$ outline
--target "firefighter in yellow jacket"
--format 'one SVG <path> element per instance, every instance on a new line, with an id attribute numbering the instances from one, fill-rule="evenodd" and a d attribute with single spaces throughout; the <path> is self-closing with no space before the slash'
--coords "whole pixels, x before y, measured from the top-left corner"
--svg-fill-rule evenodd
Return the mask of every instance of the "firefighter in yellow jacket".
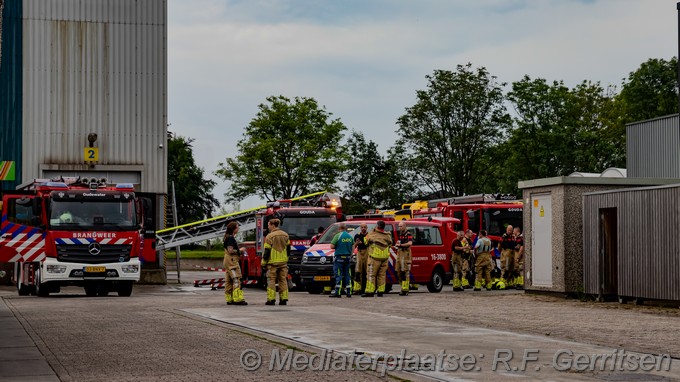
<path id="1" fill-rule="evenodd" d="M 276 297 L 276 286 L 278 283 L 279 293 L 279 305 L 287 305 L 288 297 L 288 284 L 287 277 L 288 271 L 287 264 L 290 251 L 290 244 L 289 235 L 279 228 L 281 221 L 278 219 L 271 219 L 268 223 L 268 227 L 269 233 L 266 237 L 264 247 L 265 251 L 262 260 L 262 266 L 268 268 L 267 301 L 265 305 L 275 305 Z"/>
<path id="2" fill-rule="evenodd" d="M 240 252 L 235 236 L 239 230 L 238 222 L 230 222 L 227 226 L 224 241 L 225 254 L 223 263 L 225 271 L 225 298 L 227 305 L 248 305 L 244 298 L 240 280 L 242 276 L 239 261 L 239 256 Z"/>
<path id="3" fill-rule="evenodd" d="M 406 230 L 406 225 L 403 221 L 398 224 L 399 229 L 398 234 L 398 240 L 396 244 L 397 250 L 397 263 L 395 266 L 395 272 L 400 282 L 401 288 L 400 296 L 404 296 L 408 295 L 409 291 L 410 274 L 412 259 L 411 247 L 413 243 L 413 237 L 410 231 Z"/>
<path id="4" fill-rule="evenodd" d="M 389 251 L 393 241 L 391 234 L 385 231 L 385 221 L 379 220 L 375 229 L 367 235 L 365 239 L 368 246 L 368 260 L 367 279 L 365 292 L 361 297 L 372 297 L 376 291 L 376 283 L 377 285 L 377 294 L 381 298 L 385 290 L 386 278 L 386 274 L 389 262 L 390 253 Z"/>

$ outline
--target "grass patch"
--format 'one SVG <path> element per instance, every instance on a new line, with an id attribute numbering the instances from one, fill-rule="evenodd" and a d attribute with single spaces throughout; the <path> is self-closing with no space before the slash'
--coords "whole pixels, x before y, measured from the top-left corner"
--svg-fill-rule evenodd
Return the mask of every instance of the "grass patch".
<path id="1" fill-rule="evenodd" d="M 224 250 L 214 250 L 210 251 L 204 250 L 181 250 L 181 259 L 223 259 L 224 255 Z M 176 252 L 173 250 L 167 250 L 166 253 L 166 259 L 176 259 Z"/>

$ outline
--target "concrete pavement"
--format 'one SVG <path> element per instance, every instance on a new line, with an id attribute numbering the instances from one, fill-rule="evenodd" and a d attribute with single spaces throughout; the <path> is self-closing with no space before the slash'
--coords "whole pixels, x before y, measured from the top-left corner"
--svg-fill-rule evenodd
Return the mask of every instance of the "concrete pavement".
<path id="1" fill-rule="evenodd" d="M 32 339 L 18 320 L 9 308 L 4 300 L 0 298 L 0 378 L 3 382 L 22 381 L 50 382 L 59 380 L 54 372 Z"/>
<path id="2" fill-rule="evenodd" d="M 378 368 L 397 369 L 401 362 L 402 370 L 411 369 L 407 374 L 438 380 L 490 381 L 507 379 L 565 381 L 619 380 L 624 377 L 630 380 L 680 380 L 680 361 L 632 352 L 621 353 L 617 349 L 577 342 L 553 339 L 544 336 L 530 335 L 410 317 L 407 305 L 402 315 L 385 314 L 332 305 L 318 306 L 252 306 L 236 309 L 185 309 L 188 313 L 268 334 L 337 354 L 352 355 L 368 355 L 373 360 L 387 360 L 386 364 L 377 361 Z M 643 371 L 622 365 L 628 355 L 635 357 L 651 357 L 668 371 Z M 405 303 L 397 295 L 389 295 L 382 299 L 391 299 L 396 303 Z M 583 363 L 592 363 L 595 370 L 579 370 Z M 464 371 L 461 361 L 465 357 L 469 369 Z M 433 359 L 440 368 L 432 364 Z"/>

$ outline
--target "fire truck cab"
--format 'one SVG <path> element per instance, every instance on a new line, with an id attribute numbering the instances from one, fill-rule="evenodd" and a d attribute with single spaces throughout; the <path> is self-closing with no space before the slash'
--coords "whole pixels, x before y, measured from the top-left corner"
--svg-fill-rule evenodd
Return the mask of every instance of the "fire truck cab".
<path id="1" fill-rule="evenodd" d="M 412 264 L 410 278 L 411 283 L 426 284 L 429 291 L 437 294 L 452 279 L 451 248 L 452 241 L 456 238 L 455 225 L 460 224 L 460 220 L 451 218 L 433 218 L 427 219 L 405 220 L 407 230 L 413 235 L 412 258 Z M 325 287 L 335 285 L 333 270 L 334 250 L 329 247 L 334 236 L 339 232 L 338 222 L 327 229 L 317 243 L 303 254 L 301 269 L 301 278 L 309 293 L 321 293 Z M 398 280 L 395 270 L 397 251 L 393 246 L 390 250 L 389 267 L 388 265 L 386 291 L 390 290 L 392 284 L 397 284 Z M 350 220 L 346 222 L 346 231 L 353 237 L 357 234 L 361 223 L 367 223 L 369 233 L 376 227 L 377 219 L 368 220 Z M 391 234 L 396 243 L 399 221 L 387 220 L 385 230 Z M 352 265 L 356 260 L 355 255 L 352 256 Z M 351 272 L 354 273 L 354 266 L 350 266 Z"/>
<path id="2" fill-rule="evenodd" d="M 58 292 L 62 286 L 74 285 L 84 287 L 87 296 L 104 295 L 116 290 L 119 296 L 131 296 L 134 282 L 140 279 L 140 256 L 143 245 L 143 232 L 145 203 L 136 198 L 132 184 L 107 185 L 104 179 L 79 178 L 38 179 L 20 186 L 17 191 L 5 192 L 2 197 L 2 219 L 0 225 L 0 261 L 16 263 L 14 277 L 19 295 L 34 294 L 44 296 Z"/>

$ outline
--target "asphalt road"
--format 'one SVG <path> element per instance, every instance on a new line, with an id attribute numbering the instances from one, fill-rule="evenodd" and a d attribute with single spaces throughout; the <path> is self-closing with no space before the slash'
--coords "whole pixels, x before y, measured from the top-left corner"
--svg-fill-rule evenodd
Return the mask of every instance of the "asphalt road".
<path id="1" fill-rule="evenodd" d="M 421 290 L 403 298 L 394 293 L 381 298 L 333 298 L 293 291 L 289 306 L 264 306 L 265 292 L 254 287 L 244 290 L 249 306 L 225 306 L 222 290 L 192 287 L 193 279 L 220 277 L 211 272 L 182 272 L 183 284 L 163 286 L 136 286 L 130 298 L 112 296 L 88 298 L 80 288 L 62 288 L 62 293 L 46 298 L 16 296 L 12 288 L 0 287 L 0 321 L 6 330 L 0 330 L 0 381 L 115 381 L 340 380 L 439 380 L 510 381 L 531 380 L 680 381 L 679 309 L 576 301 L 504 291 L 454 293 L 448 289 L 436 295 Z M 654 367 L 662 370 L 640 371 L 640 359 Z M 628 361 L 637 360 L 637 368 Z"/>

